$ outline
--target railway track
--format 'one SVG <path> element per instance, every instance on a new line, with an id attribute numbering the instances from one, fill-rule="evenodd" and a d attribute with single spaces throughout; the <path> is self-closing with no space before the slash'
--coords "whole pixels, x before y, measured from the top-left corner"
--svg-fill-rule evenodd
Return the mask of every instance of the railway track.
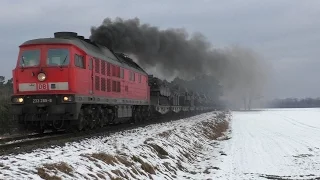
<path id="1" fill-rule="evenodd" d="M 133 128 L 142 127 L 152 123 L 149 122 L 148 123 L 130 124 L 126 124 L 110 125 L 102 128 L 89 130 L 84 131 L 75 133 L 66 133 L 68 132 L 57 134 L 53 134 L 53 133 L 41 135 L 34 135 L 28 136 L 32 138 L 22 137 L 17 137 L 17 139 L 11 137 L 2 140 L 3 144 L 0 144 L 0 155 L 18 152 L 24 151 L 26 152 L 38 148 L 55 146 L 56 145 L 63 145 L 68 142 L 76 141 L 91 137 L 103 135 L 107 135 L 118 132 L 126 130 L 135 129 Z M 157 122 L 153 122 L 153 124 Z"/>
<path id="2" fill-rule="evenodd" d="M 0 145 L 8 144 L 12 142 L 18 141 L 22 141 L 28 139 L 41 138 L 41 137 L 53 135 L 58 134 L 65 133 L 60 131 L 58 132 L 52 132 L 41 134 L 31 134 L 21 135 L 17 135 L 6 137 L 0 139 Z"/>
<path id="3" fill-rule="evenodd" d="M 28 145 L 33 145 L 37 143 L 40 143 L 45 142 L 48 140 L 52 140 L 65 136 L 66 134 L 66 133 L 62 131 L 60 132 L 55 132 L 40 134 L 22 135 L 4 138 L 2 139 L 0 139 L 0 151 L 4 152 L 5 150 L 13 148 L 20 148 L 21 146 Z"/>
<path id="4" fill-rule="evenodd" d="M 151 121 L 142 122 L 134 124 L 130 123 L 111 125 L 106 126 L 102 128 L 92 129 L 88 129 L 88 130 L 75 133 L 69 133 L 62 131 L 54 133 L 36 134 L 29 135 L 25 136 L 16 136 L 0 139 L 0 155 L 12 153 L 26 152 L 38 148 L 49 147 L 57 145 L 63 146 L 66 142 L 72 142 L 96 136 L 109 135 L 114 133 L 132 129 L 140 127 L 144 127 L 151 124 L 163 123 L 193 116 L 191 114 L 183 117 L 179 116 L 175 117 L 165 117 L 154 119 Z"/>

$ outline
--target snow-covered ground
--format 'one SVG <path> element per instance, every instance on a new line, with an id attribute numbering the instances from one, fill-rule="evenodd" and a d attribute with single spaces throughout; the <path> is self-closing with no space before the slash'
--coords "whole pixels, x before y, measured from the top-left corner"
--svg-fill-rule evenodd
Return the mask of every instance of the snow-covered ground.
<path id="1" fill-rule="evenodd" d="M 320 109 L 276 109 L 272 110 L 249 112 L 234 112 L 232 123 L 232 139 L 220 143 L 220 145 L 227 155 L 216 158 L 221 162 L 217 166 L 221 169 L 214 174 L 212 179 L 237 179 L 241 180 L 246 179 L 320 179 Z"/>
<path id="2" fill-rule="evenodd" d="M 225 133 L 221 133 L 221 129 L 225 129 L 228 124 L 212 112 L 172 122 L 154 125 L 114 134 L 110 136 L 91 138 L 76 142 L 70 143 L 63 147 L 53 147 L 49 149 L 41 149 L 25 154 L 0 156 L 0 179 L 40 179 L 40 176 L 44 178 L 59 179 L 117 179 L 221 179 L 236 180 L 259 179 L 320 179 L 320 109 L 272 109 L 260 111 L 242 112 L 232 112 L 230 123 L 231 129 Z"/>
<path id="3" fill-rule="evenodd" d="M 54 147 L 46 149 L 39 149 L 32 152 L 13 155 L 0 156 L 0 179 L 41 179 L 41 177 L 47 179 L 152 179 L 204 179 L 212 177 L 219 170 L 218 166 L 219 162 L 211 161 L 215 157 L 225 156 L 225 153 L 219 150 L 219 142 L 228 141 L 228 133 L 222 132 L 228 128 L 229 115 L 223 116 L 214 112 L 210 112 L 188 118 L 166 123 L 152 125 L 142 128 L 116 133 L 110 136 L 104 136 L 85 139 L 79 142 L 73 142 L 61 147 Z"/>

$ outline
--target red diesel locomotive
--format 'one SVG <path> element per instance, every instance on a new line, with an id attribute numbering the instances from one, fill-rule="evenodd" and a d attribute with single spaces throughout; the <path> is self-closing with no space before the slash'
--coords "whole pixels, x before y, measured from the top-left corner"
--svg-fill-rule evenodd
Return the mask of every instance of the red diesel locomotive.
<path id="1" fill-rule="evenodd" d="M 47 38 L 35 39 L 24 42 L 20 47 L 17 63 L 13 73 L 13 77 L 14 93 L 12 97 L 12 111 L 14 116 L 22 127 L 36 128 L 40 133 L 49 128 L 55 130 L 66 128 L 75 128 L 80 131 L 87 127 L 92 128 L 99 126 L 103 126 L 109 123 L 116 123 L 129 120 L 135 122 L 148 119 L 155 112 L 162 114 L 169 112 L 171 110 L 175 112 L 194 110 L 194 107 L 184 107 L 177 102 L 182 98 L 176 95 L 172 102 L 176 103 L 161 105 L 157 99 L 153 105 L 150 99 L 150 93 L 151 91 L 158 100 L 162 96 L 160 90 L 150 91 L 149 80 L 148 74 L 138 65 L 133 60 L 121 53 L 116 53 L 109 49 L 72 32 L 55 32 L 53 38 Z M 187 93 L 182 95 L 185 97 L 185 101 L 191 100 Z M 199 110 L 209 109 L 201 107 Z"/>

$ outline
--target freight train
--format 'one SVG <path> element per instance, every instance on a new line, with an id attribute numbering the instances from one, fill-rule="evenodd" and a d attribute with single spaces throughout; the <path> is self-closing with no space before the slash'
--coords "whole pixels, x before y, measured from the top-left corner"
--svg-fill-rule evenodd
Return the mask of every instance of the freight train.
<path id="1" fill-rule="evenodd" d="M 172 114 L 198 113 L 213 109 L 211 100 L 205 96 L 159 79 L 150 75 L 135 62 L 124 53 L 115 52 L 111 49 L 83 37 L 74 32 L 55 32 L 53 37 L 35 39 L 29 40 L 20 45 L 17 62 L 13 72 L 13 87 L 14 91 L 11 100 L 13 117 L 19 122 L 19 127 L 35 130 L 41 133 L 46 129 L 58 130 L 63 129 L 70 129 L 81 131 L 87 128 L 91 129 L 107 125 L 128 122 L 135 123 L 150 120 L 157 116 Z"/>

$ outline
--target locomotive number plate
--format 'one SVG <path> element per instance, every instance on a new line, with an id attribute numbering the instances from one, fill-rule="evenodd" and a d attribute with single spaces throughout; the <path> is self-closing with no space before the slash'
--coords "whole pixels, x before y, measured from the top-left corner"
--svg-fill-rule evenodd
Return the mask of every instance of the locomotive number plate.
<path id="1" fill-rule="evenodd" d="M 38 83 L 37 86 L 37 90 L 48 90 L 48 84 L 46 83 Z"/>
<path id="2" fill-rule="evenodd" d="M 33 99 L 33 103 L 52 103 L 52 99 Z"/>

